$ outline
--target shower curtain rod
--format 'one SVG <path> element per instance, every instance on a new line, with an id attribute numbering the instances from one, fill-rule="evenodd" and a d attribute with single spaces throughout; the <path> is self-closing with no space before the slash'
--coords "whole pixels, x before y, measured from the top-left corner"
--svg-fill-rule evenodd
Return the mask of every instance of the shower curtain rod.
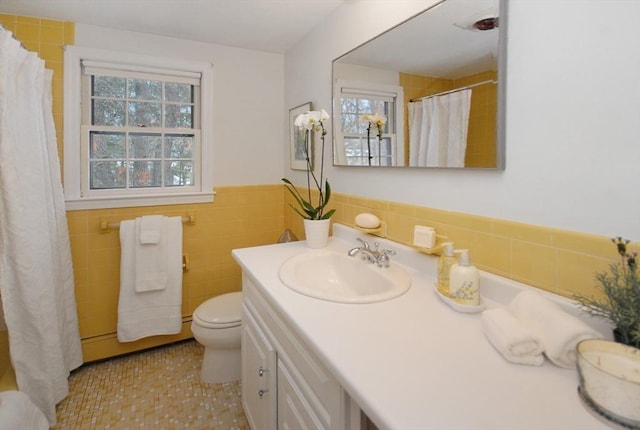
<path id="1" fill-rule="evenodd" d="M 496 84 L 499 82 L 495 80 L 488 80 L 484 81 L 457 88 L 452 90 L 449 90 L 431 95 L 424 96 L 409 100 L 413 102 L 429 98 L 448 94 L 464 90 L 491 83 Z"/>

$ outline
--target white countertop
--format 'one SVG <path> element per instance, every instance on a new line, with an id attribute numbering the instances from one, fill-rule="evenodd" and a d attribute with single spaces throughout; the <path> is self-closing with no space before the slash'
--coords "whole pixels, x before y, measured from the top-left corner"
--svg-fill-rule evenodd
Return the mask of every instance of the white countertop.
<path id="1" fill-rule="evenodd" d="M 547 361 L 542 367 L 510 364 L 492 347 L 483 334 L 479 314 L 458 313 L 438 298 L 432 286 L 435 280 L 436 257 L 424 255 L 402 245 L 366 235 L 348 227 L 336 225 L 328 249 L 345 252 L 358 245 L 355 237 L 364 237 L 371 243 L 378 240 L 384 248 L 394 249 L 399 253 L 392 258 L 392 264 L 401 264 L 412 276 L 412 286 L 406 294 L 388 301 L 369 304 L 341 304 L 308 297 L 287 288 L 278 277 L 279 266 L 288 258 L 310 250 L 303 241 L 234 250 L 233 255 L 244 271 L 257 280 L 265 295 L 330 370 L 348 393 L 380 430 L 465 429 L 605 429 L 614 427 L 595 417 L 582 403 L 577 392 L 578 380 L 576 370 L 560 368 Z M 529 287 L 481 271 L 481 292 L 488 307 L 504 305 L 522 289 Z M 607 328 L 601 324 L 597 329 Z M 555 300 L 564 300 L 550 295 Z"/>

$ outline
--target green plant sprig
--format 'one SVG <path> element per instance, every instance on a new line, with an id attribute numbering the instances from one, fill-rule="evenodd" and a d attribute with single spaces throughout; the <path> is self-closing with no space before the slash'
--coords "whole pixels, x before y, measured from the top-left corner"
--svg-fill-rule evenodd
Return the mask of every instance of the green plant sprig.
<path id="1" fill-rule="evenodd" d="M 627 245 L 630 241 L 619 237 L 610 239 L 615 245 L 621 258 L 620 262 L 610 264 L 608 272 L 596 273 L 595 278 L 598 283 L 596 288 L 603 293 L 601 298 L 579 294 L 574 297 L 581 304 L 582 310 L 591 315 L 607 319 L 615 326 L 620 342 L 640 348 L 640 277 L 637 264 L 637 251 L 627 252 Z"/>

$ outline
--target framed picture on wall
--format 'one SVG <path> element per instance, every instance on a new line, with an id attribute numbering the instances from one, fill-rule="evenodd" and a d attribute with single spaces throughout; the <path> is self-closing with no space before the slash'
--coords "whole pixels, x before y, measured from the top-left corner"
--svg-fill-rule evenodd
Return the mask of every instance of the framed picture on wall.
<path id="1" fill-rule="evenodd" d="M 305 139 L 305 130 L 297 128 L 294 124 L 295 119 L 298 115 L 306 112 L 312 110 L 312 105 L 310 101 L 299 106 L 289 109 L 289 116 L 290 150 L 290 168 L 296 170 L 307 170 L 307 153 L 309 157 L 310 168 L 313 168 L 313 151 L 312 141 L 311 137 L 307 143 Z M 309 146 L 305 148 L 306 144 Z"/>

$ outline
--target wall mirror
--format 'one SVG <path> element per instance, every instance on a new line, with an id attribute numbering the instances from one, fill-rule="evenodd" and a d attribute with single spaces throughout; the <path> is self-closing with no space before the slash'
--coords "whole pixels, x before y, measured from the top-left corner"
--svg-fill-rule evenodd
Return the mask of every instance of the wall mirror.
<path id="1" fill-rule="evenodd" d="M 415 16 L 334 60 L 332 64 L 333 104 L 333 163 L 338 166 L 466 168 L 504 169 L 504 96 L 506 0 L 442 0 Z"/>

